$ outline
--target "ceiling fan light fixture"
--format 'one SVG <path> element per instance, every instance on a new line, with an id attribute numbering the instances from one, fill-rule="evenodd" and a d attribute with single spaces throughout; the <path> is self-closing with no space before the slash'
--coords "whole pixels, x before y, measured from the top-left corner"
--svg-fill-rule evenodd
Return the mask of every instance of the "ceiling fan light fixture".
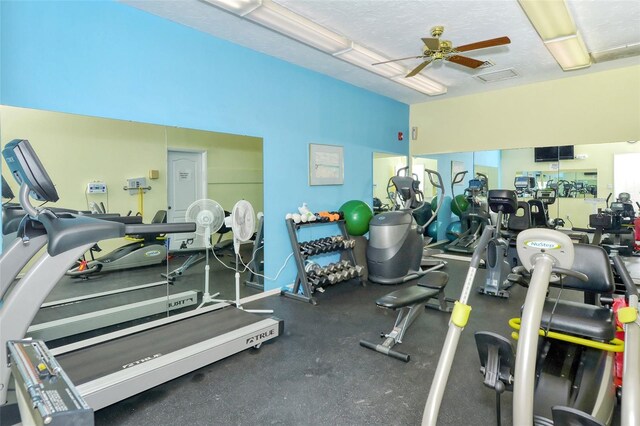
<path id="1" fill-rule="evenodd" d="M 447 87 L 435 81 L 421 75 L 417 75 L 410 78 L 406 78 L 403 76 L 398 76 L 391 79 L 398 83 L 413 89 L 430 96 L 435 96 L 445 94 L 447 93 Z"/>
<path id="2" fill-rule="evenodd" d="M 579 33 L 578 34 L 546 41 L 544 42 L 547 48 L 564 71 L 576 70 L 588 67 L 591 65 L 591 58 Z"/>
<path id="3" fill-rule="evenodd" d="M 364 47 L 352 42 L 349 48 L 333 54 L 333 56 L 372 72 L 390 78 L 405 74 L 407 70 L 399 64 L 393 63 L 386 63 L 375 66 L 372 66 L 372 63 L 383 62 L 389 59 Z"/>
<path id="4" fill-rule="evenodd" d="M 542 39 L 546 41 L 560 37 L 571 35 L 576 33 L 577 29 L 570 13 L 564 0 L 518 0 L 524 11 Z"/>

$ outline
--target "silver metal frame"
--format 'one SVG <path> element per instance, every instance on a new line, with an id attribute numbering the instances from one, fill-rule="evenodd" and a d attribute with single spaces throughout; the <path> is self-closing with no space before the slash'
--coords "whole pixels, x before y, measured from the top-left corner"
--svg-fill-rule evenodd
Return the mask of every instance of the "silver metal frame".
<path id="1" fill-rule="evenodd" d="M 53 257 L 45 252 L 32 266 L 27 273 L 5 298 L 0 314 L 0 365 L 0 404 L 4 404 L 6 400 L 6 395 L 11 372 L 9 365 L 5 361 L 7 357 L 7 350 L 6 341 L 23 339 L 36 313 L 45 299 L 72 263 L 93 246 L 92 242 Z M 19 252 L 12 252 L 10 258 L 6 259 L 11 266 L 13 258 Z M 3 256 L 1 266 L 4 267 L 5 256 Z"/>
<path id="2" fill-rule="evenodd" d="M 82 333 L 145 317 L 164 313 L 196 304 L 198 292 L 193 290 L 159 297 L 100 310 L 32 325 L 28 328 L 26 336 L 31 338 L 49 341 Z"/>

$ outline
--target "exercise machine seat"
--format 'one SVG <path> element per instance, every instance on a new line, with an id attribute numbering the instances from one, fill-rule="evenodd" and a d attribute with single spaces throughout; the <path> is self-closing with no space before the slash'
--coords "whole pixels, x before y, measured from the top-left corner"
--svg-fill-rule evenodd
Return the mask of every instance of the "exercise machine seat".
<path id="1" fill-rule="evenodd" d="M 426 302 L 429 299 L 437 296 L 440 290 L 431 288 L 427 288 L 419 286 L 411 286 L 406 288 L 394 291 L 376 300 L 376 304 L 380 307 L 391 309 L 397 309 Z"/>
<path id="2" fill-rule="evenodd" d="M 447 284 L 449 279 L 449 274 L 445 272 L 439 271 L 432 271 L 427 273 L 419 279 L 417 285 L 421 287 L 432 289 L 442 290 Z"/>
<path id="3" fill-rule="evenodd" d="M 144 240 L 147 242 L 151 242 L 155 240 L 163 237 L 166 233 L 150 233 L 146 234 L 127 234 L 129 239 L 135 239 Z M 152 219 L 150 223 L 151 225 L 158 224 L 167 224 L 167 210 L 158 210 Z M 132 222 L 135 223 L 142 223 L 140 222 Z"/>
<path id="4" fill-rule="evenodd" d="M 615 324 L 612 311 L 608 308 L 601 307 L 591 304 L 560 300 L 556 301 L 551 299 L 545 301 L 541 324 L 541 328 L 585 337 L 602 341 L 608 341 L 614 338 L 615 330 Z M 562 282 L 551 282 L 552 286 L 581 291 L 586 293 L 609 294 L 615 290 L 615 284 L 607 253 L 601 247 L 583 244 L 574 244 L 575 256 L 572 270 L 586 274 L 589 278 L 587 282 L 568 276 L 563 277 Z"/>
<path id="5" fill-rule="evenodd" d="M 158 210 L 154 216 L 151 221 L 152 224 L 165 223 L 167 223 L 167 211 L 165 210 Z"/>
<path id="6" fill-rule="evenodd" d="M 545 207 L 542 201 L 536 199 L 527 200 L 530 208 L 531 227 L 547 227 L 547 220 L 545 211 Z"/>
<path id="7" fill-rule="evenodd" d="M 528 203 L 524 201 L 518 201 L 517 208 L 516 212 L 509 215 L 508 224 L 507 226 L 508 230 L 518 232 L 531 228 L 531 218 L 530 207 Z"/>
<path id="8" fill-rule="evenodd" d="M 501 212 L 504 214 L 512 214 L 517 211 L 518 207 L 517 195 L 515 191 L 500 189 L 497 189 L 488 191 L 487 201 L 491 210 L 496 213 Z"/>
<path id="9" fill-rule="evenodd" d="M 587 275 L 589 279 L 585 282 L 573 277 L 566 276 L 562 278 L 562 282 L 550 282 L 551 286 L 581 291 L 589 293 L 608 294 L 613 293 L 615 289 L 615 283 L 608 256 L 606 251 L 601 247 L 588 244 L 574 244 L 575 257 L 573 265 L 571 269 L 583 273 Z"/>
<path id="10" fill-rule="evenodd" d="M 605 342 L 612 340 L 615 336 L 615 325 L 614 316 L 612 310 L 607 308 L 570 301 L 558 301 L 557 306 L 554 300 L 545 300 L 541 322 L 541 329 L 579 336 Z"/>

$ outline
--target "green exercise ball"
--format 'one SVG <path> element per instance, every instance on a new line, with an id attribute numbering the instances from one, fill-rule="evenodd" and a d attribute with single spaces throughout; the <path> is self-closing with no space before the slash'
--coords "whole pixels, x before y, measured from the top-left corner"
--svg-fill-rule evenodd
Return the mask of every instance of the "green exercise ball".
<path id="1" fill-rule="evenodd" d="M 437 196 L 434 196 L 431 202 L 431 209 L 434 213 L 436 211 L 438 204 L 438 200 Z"/>
<path id="2" fill-rule="evenodd" d="M 358 200 L 351 200 L 343 204 L 339 209 L 339 211 L 343 212 L 347 232 L 351 235 L 356 236 L 361 236 L 368 232 L 369 228 L 369 223 L 373 216 L 373 212 L 370 206 L 365 202 Z"/>
<path id="3" fill-rule="evenodd" d="M 456 195 L 454 200 L 452 200 L 451 205 L 451 209 L 452 213 L 459 217 L 460 217 L 463 212 L 467 211 L 469 207 L 469 203 L 467 199 L 464 195 L 460 194 L 461 195 Z"/>

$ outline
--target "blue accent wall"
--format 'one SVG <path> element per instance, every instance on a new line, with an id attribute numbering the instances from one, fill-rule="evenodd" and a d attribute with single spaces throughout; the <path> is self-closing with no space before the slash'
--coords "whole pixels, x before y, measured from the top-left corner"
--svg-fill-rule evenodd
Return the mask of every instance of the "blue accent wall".
<path id="1" fill-rule="evenodd" d="M 399 130 L 408 135 L 409 109 L 407 105 L 211 36 L 113 1 L 1 1 L 0 6 L 1 39 L 0 44 L 0 103 L 8 105 L 262 137 L 264 141 L 265 253 L 267 275 L 274 275 L 291 250 L 283 217 L 306 201 L 313 210 L 335 210 L 345 201 L 352 199 L 370 200 L 372 192 L 372 151 L 385 151 L 408 156 L 408 143 L 395 140 Z M 308 143 L 343 145 L 345 158 L 345 183 L 338 186 L 310 187 L 308 183 Z M 274 288 L 292 282 L 295 270 L 291 261 L 277 282 L 267 282 L 266 288 Z"/>

